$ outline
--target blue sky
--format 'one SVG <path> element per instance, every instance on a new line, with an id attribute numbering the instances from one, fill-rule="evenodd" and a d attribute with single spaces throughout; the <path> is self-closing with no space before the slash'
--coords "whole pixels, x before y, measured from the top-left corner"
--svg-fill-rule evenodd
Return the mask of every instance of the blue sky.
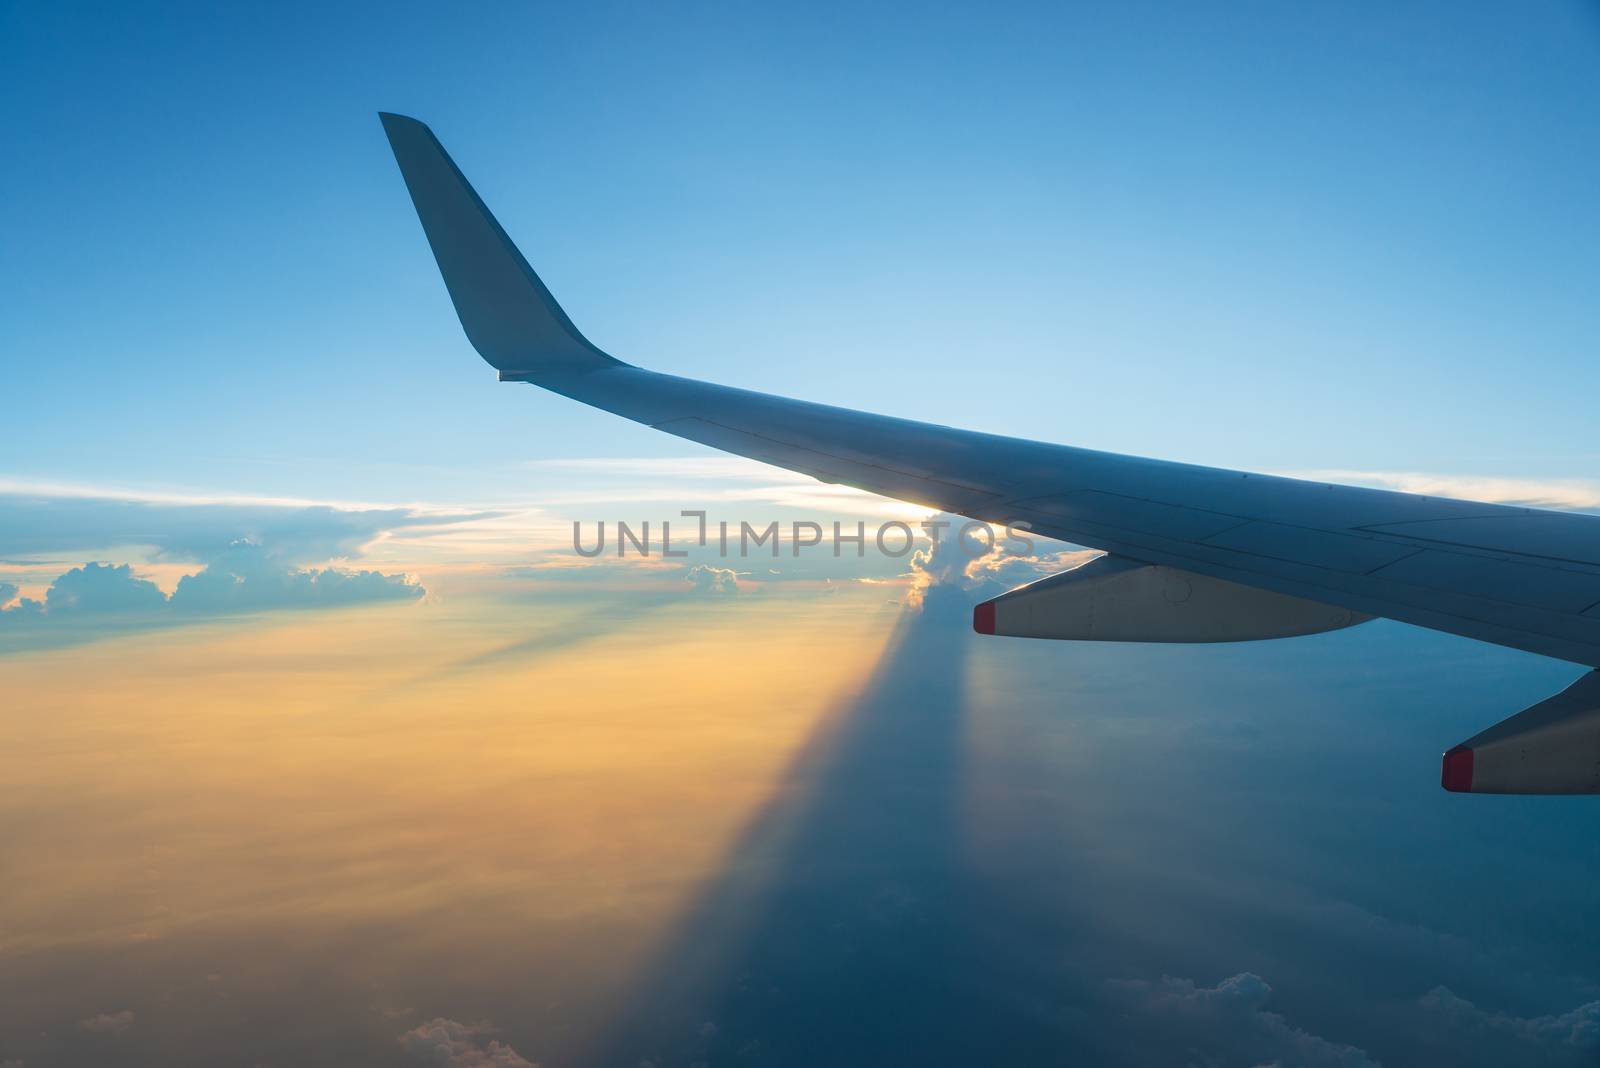
<path id="1" fill-rule="evenodd" d="M 9 6 L 4 14 L 1 108 L 16 151 L 5 154 L 0 324 L 9 404 L 0 449 L 9 477 L 213 492 L 460 503 L 546 489 L 516 462 L 554 457 L 684 455 L 688 447 L 521 387 L 497 386 L 463 341 L 378 128 L 377 109 L 405 111 L 430 122 L 579 324 L 604 347 L 649 367 L 949 423 L 1137 453 L 1251 468 L 1397 470 L 1526 477 L 1588 477 L 1600 469 L 1590 435 L 1600 258 L 1600 19 L 1583 4 L 1235 6 L 1208 12 L 1148 6 L 887 9 L 509 5 L 463 18 L 425 6 L 286 12 L 230 8 Z"/>

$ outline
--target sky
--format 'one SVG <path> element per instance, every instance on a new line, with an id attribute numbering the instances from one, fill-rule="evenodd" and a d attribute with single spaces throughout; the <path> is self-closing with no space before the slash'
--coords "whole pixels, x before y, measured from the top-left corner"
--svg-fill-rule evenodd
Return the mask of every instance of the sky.
<path id="1" fill-rule="evenodd" d="M 1251 469 L 1350 469 L 1588 478 L 1600 467 L 1588 433 L 1600 231 L 1596 13 L 1586 4 L 1414 4 L 1292 10 L 1264 3 L 1208 10 L 1149 4 L 751 10 L 729 5 L 483 5 L 469 18 L 433 5 L 230 11 L 211 5 L 6 5 L 0 110 L 19 150 L 5 154 L 0 326 L 11 404 L 0 447 L 13 476 L 76 483 L 105 479 L 156 489 L 454 503 L 527 492 L 529 457 L 679 455 L 682 447 L 517 386 L 497 386 L 461 337 L 375 117 L 396 110 L 429 122 L 581 328 L 618 357 L 675 373 L 1024 437 Z"/>
<path id="2" fill-rule="evenodd" d="M 652 369 L 957 426 L 1143 455 L 1481 499 L 1600 511 L 1600 455 L 1590 444 L 1600 320 L 1600 9 L 1550 4 L 877 6 L 545 5 L 279 7 L 0 5 L 0 181 L 0 397 L 0 923 L 0 1068 L 98 1064 L 431 1065 L 441 1068 L 938 1063 L 1166 1065 L 1593 1064 L 1600 1052 L 1600 928 L 1589 918 L 1600 853 L 1585 799 L 1453 797 L 1437 788 L 1439 751 L 1572 681 L 1574 666 L 1384 621 L 1286 642 L 1190 648 L 989 640 L 970 633 L 973 601 L 1086 558 L 1054 542 L 971 562 L 919 541 L 907 555 L 806 553 L 585 558 L 572 529 L 709 522 L 916 523 L 926 511 L 703 450 L 520 384 L 500 385 L 463 338 L 376 118 L 385 109 L 428 121 L 582 331 L 609 352 Z"/>

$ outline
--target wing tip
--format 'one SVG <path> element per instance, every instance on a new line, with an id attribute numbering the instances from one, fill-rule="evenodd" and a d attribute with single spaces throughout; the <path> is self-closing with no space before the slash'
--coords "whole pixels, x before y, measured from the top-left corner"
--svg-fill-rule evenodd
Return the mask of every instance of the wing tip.
<path id="1" fill-rule="evenodd" d="M 378 115 L 465 333 L 480 355 L 507 380 L 542 382 L 546 376 L 581 373 L 622 364 L 587 340 L 560 307 L 431 130 L 420 119 L 381 110 Z"/>
<path id="2" fill-rule="evenodd" d="M 442 145 L 428 124 L 416 118 L 398 113 L 379 111 L 378 115 L 386 136 L 389 140 L 392 147 L 398 152 L 402 143 L 407 142 L 426 145 L 430 143 L 432 147 L 443 153 Z"/>

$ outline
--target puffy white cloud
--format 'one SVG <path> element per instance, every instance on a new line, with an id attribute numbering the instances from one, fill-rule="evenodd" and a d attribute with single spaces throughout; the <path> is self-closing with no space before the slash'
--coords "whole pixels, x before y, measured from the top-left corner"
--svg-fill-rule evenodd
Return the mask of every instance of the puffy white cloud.
<path id="1" fill-rule="evenodd" d="M 135 577 L 129 565 L 114 566 L 97 563 L 91 563 L 68 571 L 56 578 L 49 588 L 45 599 L 45 609 L 51 615 L 148 612 L 165 607 L 166 597 L 154 583 Z"/>
<path id="2" fill-rule="evenodd" d="M 976 559 L 991 552 L 992 548 L 977 529 L 961 517 L 941 514 L 930 520 L 929 536 L 938 538 L 927 547 L 918 549 L 910 556 L 912 582 L 908 602 L 917 606 L 924 603 L 930 590 L 942 587 L 966 588 L 969 584 L 966 580 L 966 567 Z"/>
<path id="3" fill-rule="evenodd" d="M 734 570 L 701 564 L 690 568 L 685 574 L 685 578 L 697 593 L 710 594 L 729 594 L 738 592 L 737 574 Z"/>
<path id="4" fill-rule="evenodd" d="M 251 542 L 236 542 L 197 573 L 183 577 L 170 599 L 154 583 L 136 576 L 129 565 L 86 564 L 63 573 L 52 582 L 42 603 L 27 597 L 0 611 L 0 628 L 56 628 L 58 634 L 77 623 L 105 626 L 162 626 L 198 617 L 289 608 L 338 607 L 365 603 L 414 601 L 424 596 L 425 589 L 406 575 L 336 568 L 304 569 L 290 566 Z"/>
<path id="5" fill-rule="evenodd" d="M 30 598 L 22 598 L 12 603 L 17 587 L 8 583 L 0 592 L 0 628 L 16 628 L 37 625 L 111 621 L 120 623 L 137 624 L 163 613 L 167 606 L 167 598 L 155 584 L 135 576 L 128 565 L 114 566 L 98 563 L 90 563 L 61 574 L 52 583 L 43 602 Z"/>
<path id="6" fill-rule="evenodd" d="M 1008 541 L 1004 527 L 987 528 L 958 516 L 940 514 L 927 522 L 942 523 L 937 541 L 911 554 L 910 588 L 906 602 L 913 607 L 923 607 L 934 590 L 960 590 L 968 601 L 987 598 L 1041 577 L 1079 565 L 1101 554 L 1092 550 L 1072 550 L 1039 554 L 1017 551 L 1024 543 Z M 925 528 L 931 539 L 934 532 Z"/>
<path id="7" fill-rule="evenodd" d="M 1111 982 L 1112 1000 L 1129 1026 L 1127 1040 L 1139 1046 L 1136 1054 L 1154 1053 L 1153 1060 L 1254 1065 L 1280 1064 L 1316 1068 L 1377 1068 L 1379 1062 L 1361 1048 L 1334 1042 L 1292 1026 L 1282 1015 L 1268 1011 L 1272 989 L 1261 977 L 1245 971 L 1224 980 L 1215 987 L 1202 987 L 1188 979 L 1166 977 L 1155 983 L 1140 980 Z"/>
<path id="8" fill-rule="evenodd" d="M 104 1034 L 119 1035 L 125 1034 L 133 1025 L 135 1018 L 134 1012 L 130 1010 L 124 1010 L 113 1013 L 103 1013 L 79 1021 L 78 1027 L 87 1032 Z"/>
<path id="9" fill-rule="evenodd" d="M 398 1041 L 406 1053 L 435 1068 L 538 1068 L 535 1064 L 520 1055 L 510 1046 L 488 1037 L 494 1030 L 487 1024 L 465 1024 L 441 1017 L 432 1019 L 402 1034 Z"/>
<path id="10" fill-rule="evenodd" d="M 1099 550 L 1066 550 L 1057 552 L 1034 555 L 1009 555 L 998 551 L 971 561 L 964 575 L 983 596 L 988 597 L 1036 580 L 1047 575 L 1073 569 L 1103 555 Z"/>
<path id="11" fill-rule="evenodd" d="M 241 540 L 234 543 L 199 572 L 181 579 L 171 599 L 172 608 L 178 612 L 209 614 L 291 607 L 338 606 L 377 601 L 411 601 L 423 595 L 424 589 L 403 575 L 386 575 L 376 571 L 355 571 L 333 568 L 317 570 L 286 567 L 258 544 Z"/>

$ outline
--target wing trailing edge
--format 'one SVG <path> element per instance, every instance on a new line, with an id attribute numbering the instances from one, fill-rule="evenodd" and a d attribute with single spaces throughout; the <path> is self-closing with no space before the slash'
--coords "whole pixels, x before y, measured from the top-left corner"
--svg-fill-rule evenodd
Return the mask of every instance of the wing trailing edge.
<path id="1" fill-rule="evenodd" d="M 1010 591 L 974 607 L 974 629 L 983 634 L 1063 640 L 1162 643 L 1212 643 L 1272 639 L 1318 633 L 1364 623 L 1372 617 L 1338 607 L 1163 566 L 1153 565 L 1109 554 Z"/>

